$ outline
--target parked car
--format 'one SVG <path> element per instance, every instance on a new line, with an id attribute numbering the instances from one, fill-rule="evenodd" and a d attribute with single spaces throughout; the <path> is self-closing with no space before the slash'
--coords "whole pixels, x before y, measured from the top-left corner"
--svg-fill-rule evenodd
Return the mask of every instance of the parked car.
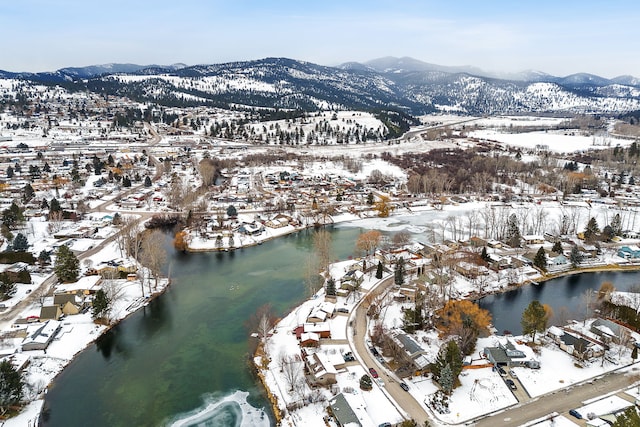
<path id="1" fill-rule="evenodd" d="M 345 362 L 355 361 L 355 358 L 351 351 L 343 354 L 343 358 Z"/>
<path id="2" fill-rule="evenodd" d="M 583 418 L 581 414 L 576 410 L 575 409 L 571 409 L 569 412 L 569 414 L 578 419 L 582 419 Z"/>
<path id="3" fill-rule="evenodd" d="M 516 390 L 517 388 L 513 380 L 509 379 L 505 380 L 506 383 L 511 390 Z"/>
<path id="4" fill-rule="evenodd" d="M 405 382 L 401 382 L 400 385 L 400 386 L 403 390 L 408 392 L 409 391 L 409 387 L 408 386 Z"/>
<path id="5" fill-rule="evenodd" d="M 516 372 L 512 369 L 510 369 L 510 374 L 512 378 L 517 378 L 517 376 Z"/>
<path id="6" fill-rule="evenodd" d="M 379 376 L 377 372 L 374 368 L 369 368 L 369 371 L 372 377 L 374 378 L 378 378 Z"/>
<path id="7" fill-rule="evenodd" d="M 385 385 L 384 381 L 380 378 L 376 378 L 376 381 L 380 387 L 384 387 Z"/>
<path id="8" fill-rule="evenodd" d="M 508 376 L 507 375 L 506 371 L 501 367 L 499 366 L 498 365 L 497 370 L 499 374 L 500 375 L 504 377 L 504 376 Z"/>
<path id="9" fill-rule="evenodd" d="M 343 313 L 348 314 L 349 312 L 350 311 L 346 308 L 338 308 L 336 311 L 339 313 Z"/>

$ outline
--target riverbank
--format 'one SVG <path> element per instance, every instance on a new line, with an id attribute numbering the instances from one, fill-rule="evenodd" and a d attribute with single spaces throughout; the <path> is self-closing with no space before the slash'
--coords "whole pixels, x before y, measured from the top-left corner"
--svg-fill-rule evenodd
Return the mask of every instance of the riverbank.
<path id="1" fill-rule="evenodd" d="M 358 220 L 363 218 L 353 214 L 347 213 L 331 216 L 329 221 L 321 224 L 291 225 L 284 219 L 280 222 L 266 222 L 262 225 L 262 231 L 249 234 L 238 232 L 230 232 L 227 230 L 223 230 L 204 236 L 194 231 L 188 231 L 187 244 L 186 252 L 229 252 L 240 249 L 260 245 L 271 240 L 319 226 L 326 226 Z M 239 215 L 238 223 L 255 223 L 253 219 L 245 215 Z M 267 224 L 278 224 L 276 228 Z"/>
<path id="2" fill-rule="evenodd" d="M 16 350 L 12 357 L 17 366 L 25 365 L 23 377 L 27 385 L 25 398 L 28 402 L 18 415 L 4 421 L 3 427 L 22 427 L 28 425 L 37 425 L 44 403 L 44 396 L 64 369 L 73 361 L 77 355 L 127 318 L 166 292 L 172 282 L 169 278 L 159 280 L 157 288 L 144 292 L 142 283 L 138 280 L 132 281 L 124 279 L 103 281 L 102 287 L 118 296 L 110 308 L 108 324 L 96 322 L 92 317 L 89 309 L 77 314 L 66 316 L 60 319 L 60 329 L 45 349 L 41 350 L 19 351 L 23 337 L 34 333 L 42 324 L 38 323 L 25 325 L 17 328 L 12 328 L 13 338 L 5 340 L 10 342 Z M 36 316 L 40 315 L 40 305 L 35 305 L 21 313 L 21 317 Z M 103 257 L 113 257 L 112 253 L 107 250 Z M 63 284 L 68 288 L 71 284 Z M 51 304 L 45 300 L 44 304 Z"/>

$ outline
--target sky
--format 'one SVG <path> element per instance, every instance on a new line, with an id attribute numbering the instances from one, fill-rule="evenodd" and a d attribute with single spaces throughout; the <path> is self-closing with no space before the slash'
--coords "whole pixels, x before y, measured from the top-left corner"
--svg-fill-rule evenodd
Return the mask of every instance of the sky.
<path id="1" fill-rule="evenodd" d="M 268 57 L 286 57 L 330 66 L 352 61 L 362 62 L 386 56 L 407 56 L 434 64 L 453 66 L 471 65 L 492 72 L 514 72 L 536 70 L 559 76 L 587 72 L 610 78 L 621 75 L 640 76 L 639 34 L 640 2 L 633 0 L 592 1 L 558 0 L 515 1 L 497 0 L 340 0 L 305 1 L 301 0 L 112 0 L 103 2 L 70 0 L 0 0 L 0 69 L 8 71 L 53 71 L 60 68 L 112 63 L 161 64 L 183 63 L 190 65 L 250 60 Z"/>

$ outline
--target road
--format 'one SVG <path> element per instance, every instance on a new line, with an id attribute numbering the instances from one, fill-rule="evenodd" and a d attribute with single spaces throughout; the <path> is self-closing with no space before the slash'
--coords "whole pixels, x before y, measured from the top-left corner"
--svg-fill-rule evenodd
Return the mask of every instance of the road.
<path id="1" fill-rule="evenodd" d="M 531 420 L 540 418 L 553 412 L 566 413 L 571 409 L 583 406 L 582 402 L 620 390 L 628 387 L 636 381 L 638 377 L 631 377 L 616 373 L 610 373 L 601 378 L 579 385 L 573 386 L 528 402 L 478 421 L 474 425 L 478 427 L 513 427 L 520 426 Z"/>
<path id="2" fill-rule="evenodd" d="M 385 383 L 385 387 L 386 391 L 390 397 L 390 401 L 398 408 L 400 413 L 413 419 L 418 422 L 418 425 L 424 425 L 425 421 L 430 420 L 429 416 L 419 403 L 408 393 L 403 390 L 400 386 L 398 380 L 395 376 L 390 376 L 386 368 L 381 366 L 374 358 L 370 352 L 366 343 L 367 333 L 367 319 L 366 314 L 368 307 L 365 298 L 362 298 L 351 317 L 351 320 L 354 332 L 353 340 L 350 339 L 351 349 L 357 359 L 363 366 L 366 372 L 370 367 L 374 367 Z M 368 293 L 374 295 L 378 295 L 385 291 L 387 287 L 393 283 L 393 276 L 378 284 L 378 285 Z"/>
<path id="3" fill-rule="evenodd" d="M 52 286 L 58 282 L 57 276 L 53 273 L 48 277 L 24 299 L 14 306 L 0 314 L 0 330 L 3 330 L 18 317 L 20 313 L 36 302 L 40 296 L 49 292 Z M 108 244 L 117 238 L 119 233 L 116 233 L 103 240 L 97 245 L 79 255 L 77 259 L 81 260 L 97 253 Z M 161 139 L 161 137 L 149 123 L 144 123 L 152 135 L 147 147 L 151 147 L 158 144 Z M 151 160 L 155 163 L 156 172 L 153 181 L 155 181 L 161 177 L 163 172 L 162 165 L 159 161 L 148 152 L 147 154 Z M 89 210 L 91 212 L 100 211 L 104 211 L 108 205 L 113 204 L 114 200 L 109 200 Z M 139 221 L 148 219 L 155 213 L 149 212 L 133 212 L 131 213 L 139 216 Z M 142 188 L 143 184 L 126 190 L 118 195 L 118 199 Z"/>

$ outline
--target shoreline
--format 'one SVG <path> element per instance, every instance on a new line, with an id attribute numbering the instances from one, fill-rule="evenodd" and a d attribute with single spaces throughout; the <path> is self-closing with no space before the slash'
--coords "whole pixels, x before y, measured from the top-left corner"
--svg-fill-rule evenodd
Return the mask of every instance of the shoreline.
<path id="1" fill-rule="evenodd" d="M 503 293 L 514 290 L 523 286 L 528 285 L 536 286 L 541 283 L 561 277 L 576 275 L 587 273 L 626 271 L 632 272 L 636 272 L 640 271 L 640 263 L 623 265 L 617 264 L 607 264 L 600 266 L 594 266 L 572 269 L 558 273 L 546 274 L 537 280 L 527 280 L 514 286 L 510 286 L 498 291 L 485 294 L 476 298 L 472 296 L 463 299 L 472 300 L 478 300 L 485 296 Z M 266 395 L 271 405 L 271 409 L 276 419 L 276 425 L 281 425 L 282 418 L 282 411 L 278 404 L 278 395 L 268 385 L 264 374 L 258 361 L 266 357 L 270 361 L 271 356 L 258 346 L 253 355 L 253 367 L 264 389 Z M 293 312 L 301 307 L 309 299 L 305 299 L 285 313 L 273 327 L 273 329 L 277 329 L 280 322 Z M 365 295 L 367 294 L 361 294 L 361 302 Z"/>
<path id="2" fill-rule="evenodd" d="M 145 301 L 132 311 L 129 311 L 125 316 L 121 317 L 107 325 L 100 323 L 92 322 L 97 326 L 103 326 L 104 328 L 98 335 L 91 340 L 85 343 L 83 347 L 73 355 L 49 381 L 39 396 L 35 399 L 29 401 L 23 406 L 21 411 L 13 417 L 3 420 L 3 424 L 9 422 L 16 422 L 20 416 L 27 417 L 28 421 L 31 422 L 31 417 L 35 416 L 34 422 L 39 422 L 45 409 L 45 400 L 49 390 L 53 385 L 57 378 L 64 372 L 67 367 L 77 360 L 77 356 L 86 350 L 105 334 L 135 313 L 146 306 L 151 302 L 162 295 L 168 290 L 172 283 L 171 278 L 164 278 L 163 281 L 164 284 L 161 289 L 151 294 Z M 36 414 L 29 415 L 24 409 L 31 405 L 37 404 L 37 402 L 41 402 Z"/>

